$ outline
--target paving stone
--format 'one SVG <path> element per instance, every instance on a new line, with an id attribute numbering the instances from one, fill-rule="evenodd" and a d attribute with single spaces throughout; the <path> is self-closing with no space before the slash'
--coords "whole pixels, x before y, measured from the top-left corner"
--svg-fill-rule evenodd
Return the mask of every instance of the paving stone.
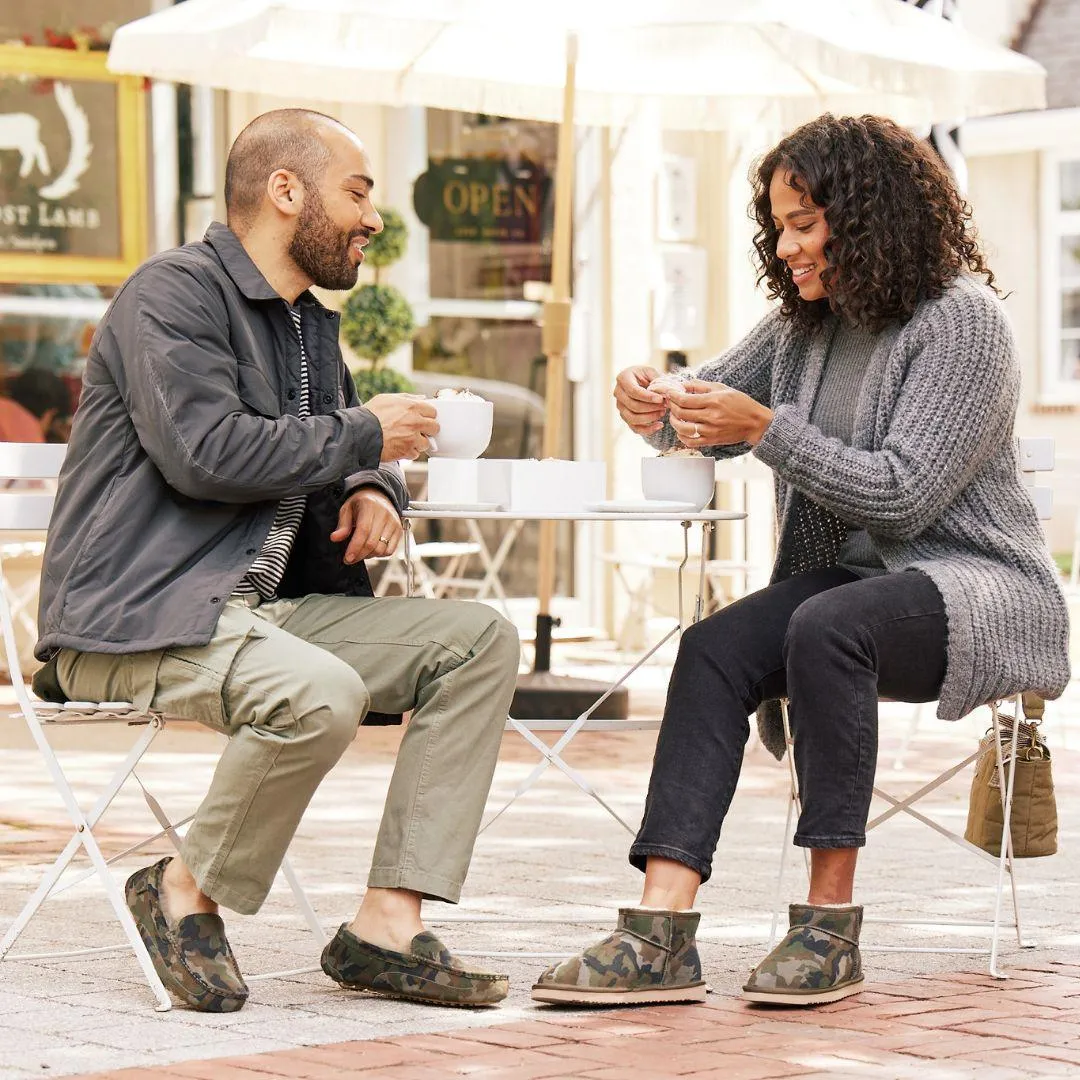
<path id="1" fill-rule="evenodd" d="M 246 1009 L 222 1016 L 179 1009 L 160 1015 L 131 955 L 120 953 L 68 962 L 5 961 L 0 967 L 0 1030 L 0 1073 L 4 1080 L 125 1068 L 124 1080 L 329 1080 L 352 1075 L 373 1080 L 608 1080 L 680 1077 L 762 1080 L 775 1076 L 948 1080 L 1080 1075 L 1080 964 L 1064 962 L 1075 956 L 1075 871 L 1063 857 L 1023 867 L 1020 897 L 1039 897 L 1024 916 L 1040 946 L 1020 952 L 1006 942 L 1001 956 L 1011 979 L 991 980 L 977 958 L 866 951 L 867 989 L 857 997 L 813 1010 L 751 1008 L 737 994 L 746 973 L 764 953 L 786 798 L 786 767 L 751 752 L 716 857 L 724 872 L 701 892 L 701 953 L 712 992 L 704 1005 L 597 1010 L 537 1007 L 528 992 L 545 959 L 477 959 L 511 975 L 511 996 L 502 1008 L 480 1012 L 443 1010 L 342 992 L 318 972 L 254 981 Z M 482 953 L 516 948 L 569 954 L 608 932 L 616 906 L 635 900 L 641 877 L 626 864 L 626 835 L 593 802 L 551 771 L 478 841 L 464 905 L 427 905 L 426 914 L 452 949 Z M 316 796 L 293 845 L 293 862 L 328 930 L 355 911 L 400 731 L 364 731 Z M 919 917 L 932 908 L 959 917 L 981 916 L 992 907 L 992 890 L 970 862 L 914 825 L 901 823 L 885 845 L 874 838 L 860 857 L 859 889 L 869 905 Z M 64 835 L 53 796 L 32 751 L 12 749 L 0 754 L 0 790 L 19 790 L 33 821 L 13 831 L 0 819 L 0 926 L 15 914 L 35 884 L 34 872 Z M 312 965 L 319 949 L 280 885 L 257 917 L 228 916 L 230 938 L 248 974 Z M 629 818 L 640 814 L 654 735 L 589 735 L 575 744 L 574 760 Z M 217 760 L 217 739 L 187 728 L 147 760 L 144 778 L 168 808 L 195 806 Z M 81 940 L 107 942 L 117 935 L 99 888 L 89 883 L 48 907 L 19 945 L 45 950 L 77 930 Z M 961 725 L 926 725 L 926 750 L 890 787 L 914 789 L 976 736 Z M 1062 745 L 1055 753 L 1063 834 L 1080 834 L 1080 754 Z M 513 738 L 506 739 L 490 805 L 509 795 L 531 767 L 535 755 Z M 116 840 L 125 842 L 147 816 L 137 794 L 118 800 Z M 444 916 L 507 913 L 525 918 L 558 915 L 566 921 L 499 925 L 477 921 L 439 923 Z M 925 931 L 870 925 L 863 940 L 920 943 Z M 967 784 L 960 778 L 941 803 L 953 824 L 962 823 Z M 100 747 L 76 756 L 84 783 L 95 782 L 107 759 Z M 784 889 L 793 900 L 805 886 L 797 866 Z M 904 726 L 891 728 L 883 710 L 883 754 Z M 657 707 L 659 696 L 646 685 L 631 698 Z M 1080 732 L 1079 688 L 1067 723 Z M 20 1046 L 13 1061 L 2 1055 L 16 1037 Z"/>

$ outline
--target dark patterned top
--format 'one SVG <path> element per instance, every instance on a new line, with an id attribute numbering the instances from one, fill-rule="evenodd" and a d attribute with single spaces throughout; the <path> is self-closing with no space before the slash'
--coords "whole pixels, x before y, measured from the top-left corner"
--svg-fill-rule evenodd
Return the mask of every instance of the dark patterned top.
<path id="1" fill-rule="evenodd" d="M 260 551 L 246 574 L 236 587 L 235 594 L 248 596 L 256 594 L 264 601 L 276 599 L 276 590 L 282 578 L 305 510 L 306 496 L 299 494 L 285 497 L 279 504 L 272 525 Z M 291 307 L 290 312 L 300 343 L 300 395 L 298 415 L 302 420 L 310 417 L 308 364 L 303 340 L 300 308 Z"/>

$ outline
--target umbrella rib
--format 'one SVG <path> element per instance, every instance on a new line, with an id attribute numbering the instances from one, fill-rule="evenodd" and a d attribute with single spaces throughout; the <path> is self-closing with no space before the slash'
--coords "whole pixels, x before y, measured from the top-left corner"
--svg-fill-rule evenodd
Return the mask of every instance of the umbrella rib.
<path id="1" fill-rule="evenodd" d="M 781 51 L 765 32 L 764 28 L 751 22 L 750 27 L 775 54 L 780 59 L 794 68 L 797 73 L 803 77 L 819 97 L 822 98 L 826 97 L 824 90 L 814 78 L 797 60 Z"/>
<path id="2" fill-rule="evenodd" d="M 443 22 L 424 45 L 422 49 L 414 56 L 404 68 L 398 78 L 399 88 L 403 87 L 408 77 L 416 66 L 432 48 L 434 44 L 443 34 L 449 24 Z"/>

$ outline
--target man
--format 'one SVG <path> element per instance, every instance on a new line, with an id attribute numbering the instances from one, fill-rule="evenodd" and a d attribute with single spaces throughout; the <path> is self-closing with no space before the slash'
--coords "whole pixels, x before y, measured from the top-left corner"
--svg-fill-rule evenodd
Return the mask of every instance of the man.
<path id="1" fill-rule="evenodd" d="M 227 226 L 213 224 L 204 240 L 152 257 L 123 285 L 94 337 L 45 555 L 38 657 L 49 662 L 37 686 L 68 699 L 118 700 L 199 720 L 232 736 L 178 855 L 138 872 L 126 884 L 129 905 L 166 987 L 196 1010 L 229 1011 L 241 1008 L 248 992 L 228 944 L 217 905 L 252 914 L 261 906 L 312 793 L 349 744 L 368 712 L 413 713 L 398 754 L 363 902 L 323 953 L 323 969 L 342 986 L 443 1004 L 493 1004 L 506 996 L 506 977 L 466 971 L 421 924 L 422 897 L 456 902 L 469 864 L 515 680 L 519 647 L 513 627 L 483 604 L 372 597 L 362 560 L 396 550 L 407 495 L 396 459 L 417 457 L 438 429 L 432 405 L 413 395 L 381 395 L 360 406 L 337 344 L 338 318 L 312 298 L 309 286 L 344 290 L 354 285 L 366 242 L 383 226 L 372 200 L 373 168 L 361 141 L 343 125 L 318 113 L 288 108 L 259 116 L 236 138 L 226 168 Z"/>

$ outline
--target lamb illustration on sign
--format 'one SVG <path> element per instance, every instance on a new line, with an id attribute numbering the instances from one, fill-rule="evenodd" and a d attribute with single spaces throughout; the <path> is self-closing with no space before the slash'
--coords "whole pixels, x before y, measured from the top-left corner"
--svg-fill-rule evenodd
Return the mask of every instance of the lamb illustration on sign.
<path id="1" fill-rule="evenodd" d="M 28 177 L 35 165 L 46 176 L 50 175 L 50 168 L 46 149 L 40 138 L 40 121 L 29 113 L 16 113 L 0 114 L 0 150 L 17 150 L 20 155 L 19 175 L 22 180 Z"/>
<path id="2" fill-rule="evenodd" d="M 89 122 L 85 111 L 77 104 L 71 86 L 57 81 L 54 85 L 54 96 L 68 127 L 71 143 L 69 158 L 65 168 L 47 185 L 39 189 L 39 195 L 46 200 L 61 200 L 79 189 L 79 178 L 89 169 L 92 146 L 89 136 Z M 46 177 L 51 175 L 48 155 L 40 136 L 41 124 L 38 118 L 28 113 L 27 112 L 0 114 L 0 151 L 15 150 L 20 154 L 19 177 L 26 180 L 35 167 Z"/>

